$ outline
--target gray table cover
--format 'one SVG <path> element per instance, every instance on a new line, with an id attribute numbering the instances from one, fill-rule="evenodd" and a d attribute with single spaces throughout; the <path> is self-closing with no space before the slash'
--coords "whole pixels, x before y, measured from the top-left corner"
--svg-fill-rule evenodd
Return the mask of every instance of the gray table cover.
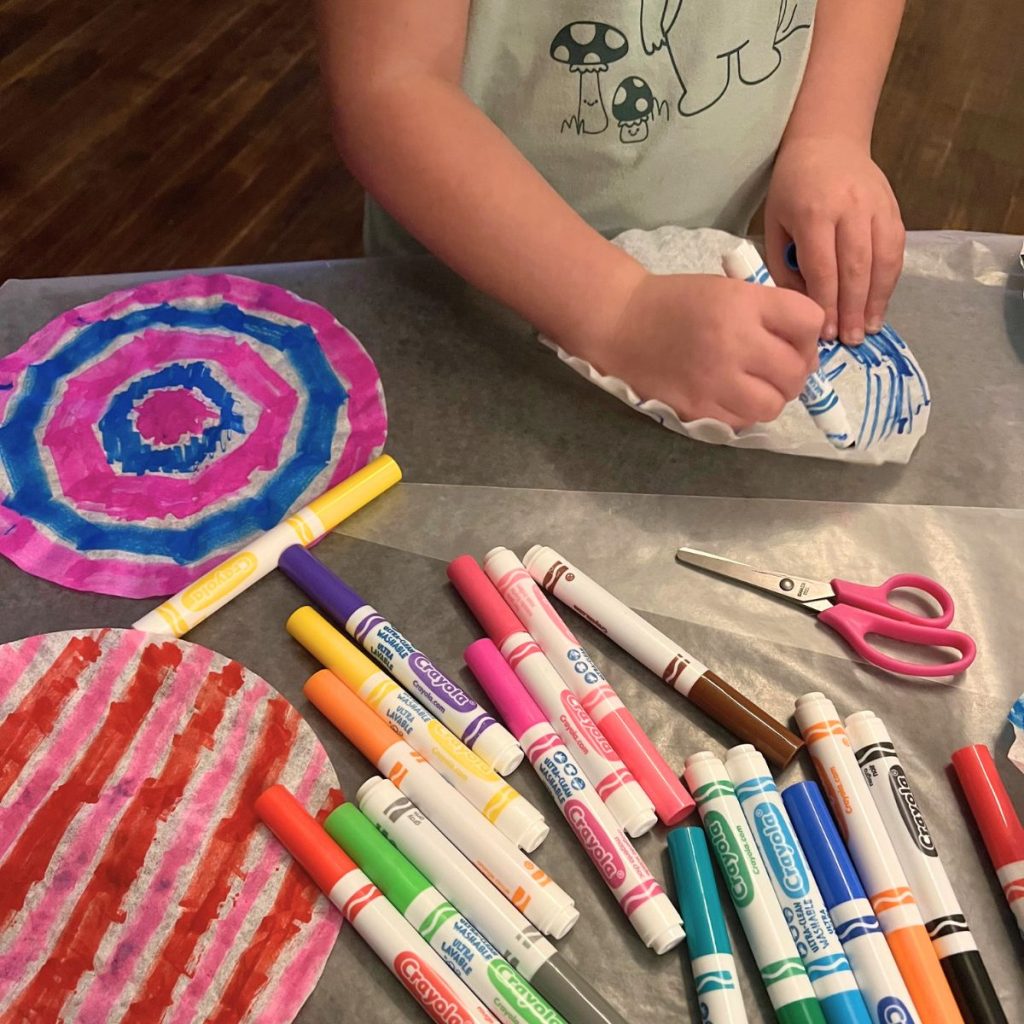
<path id="1" fill-rule="evenodd" d="M 1011 1022 L 1024 1020 L 1024 948 L 947 763 L 952 749 L 973 742 L 989 743 L 1018 808 L 1024 812 L 1024 779 L 1004 757 L 1011 738 L 1004 714 L 1024 685 L 1019 624 L 1024 535 L 1024 304 L 1016 238 L 931 232 L 910 237 L 906 269 L 889 317 L 913 347 L 928 375 L 935 399 L 928 432 L 908 466 L 865 467 L 703 445 L 670 433 L 587 384 L 535 342 L 528 327 L 426 258 L 297 264 L 240 269 L 325 305 L 361 339 L 381 369 L 391 420 L 388 450 L 405 469 L 405 483 L 322 542 L 318 554 L 471 691 L 460 653 L 480 632 L 444 578 L 445 560 L 465 550 L 480 557 L 493 545 L 552 544 L 783 720 L 802 691 L 824 689 L 843 714 L 871 707 L 890 727 Z M 683 542 L 807 576 L 877 582 L 896 571 L 924 571 L 945 583 L 957 599 L 957 624 L 979 640 L 979 659 L 962 679 L 935 683 L 895 680 L 854 661 L 837 637 L 797 610 L 673 564 L 673 550 Z M 511 778 L 553 825 L 535 860 L 575 897 L 583 918 L 559 948 L 633 1024 L 699 1018 L 686 956 L 680 950 L 659 958 L 642 947 L 527 766 Z M 286 579 L 275 573 L 188 635 L 190 639 L 242 661 L 287 695 L 310 721 L 330 754 L 347 794 L 373 771 L 302 696 L 301 685 L 317 666 L 283 631 L 283 620 L 303 599 Z M 582 621 L 566 616 L 676 770 L 698 749 L 725 750 L 731 738 Z M 297 1019 L 307 1024 L 344 1020 L 375 1024 L 426 1019 L 351 929 L 346 926 L 318 986 Z M 0 561 L 0 643 L 33 633 L 100 625 L 127 626 L 151 604 L 63 590 Z M 153 275 L 7 282 L 0 290 L 0 353 L 10 352 L 58 312 Z M 773 1018 L 731 907 L 728 914 L 752 1021 Z M 660 826 L 636 845 L 671 891 L 664 835 Z M 811 775 L 804 754 L 780 777 L 780 785 Z"/>

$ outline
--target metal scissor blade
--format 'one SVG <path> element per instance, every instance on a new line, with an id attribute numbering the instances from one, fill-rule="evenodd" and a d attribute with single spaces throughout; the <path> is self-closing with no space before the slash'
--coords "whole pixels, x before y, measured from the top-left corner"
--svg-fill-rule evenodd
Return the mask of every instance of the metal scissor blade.
<path id="1" fill-rule="evenodd" d="M 683 547 L 676 551 L 676 561 L 693 566 L 723 577 L 738 581 L 762 591 L 784 598 L 812 611 L 821 612 L 831 607 L 834 596 L 833 588 L 827 583 L 767 570 L 760 570 L 747 564 L 695 549 Z"/>

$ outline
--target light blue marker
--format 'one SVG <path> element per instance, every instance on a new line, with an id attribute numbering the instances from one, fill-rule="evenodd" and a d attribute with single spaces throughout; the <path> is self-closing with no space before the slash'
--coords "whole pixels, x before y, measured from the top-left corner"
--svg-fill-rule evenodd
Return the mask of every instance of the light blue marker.
<path id="1" fill-rule="evenodd" d="M 846 848 L 817 783 L 804 782 L 788 786 L 782 793 L 782 798 L 835 927 L 837 935 L 849 959 L 862 994 L 869 1008 L 873 1024 L 920 1024 L 921 1020 L 911 998 Z"/>
<path id="2" fill-rule="evenodd" d="M 726 752 L 725 764 L 767 870 L 784 915 L 828 1024 L 872 1024 L 872 1020 L 823 899 L 809 868 L 765 759 L 752 745 L 739 745 Z"/>
<path id="3" fill-rule="evenodd" d="M 682 827 L 669 832 L 667 840 L 679 908 L 684 921 L 687 945 L 703 1024 L 747 1024 L 748 1020 L 737 980 L 737 973 L 707 844 L 703 831 L 698 827 Z"/>
<path id="4" fill-rule="evenodd" d="M 852 447 L 855 441 L 846 413 L 834 388 L 824 373 L 819 368 L 809 376 L 799 397 L 814 422 L 834 447 L 841 449 Z M 751 243 L 744 241 L 733 250 L 725 254 L 722 259 L 724 272 L 728 277 L 771 287 L 775 285 L 757 250 Z"/>

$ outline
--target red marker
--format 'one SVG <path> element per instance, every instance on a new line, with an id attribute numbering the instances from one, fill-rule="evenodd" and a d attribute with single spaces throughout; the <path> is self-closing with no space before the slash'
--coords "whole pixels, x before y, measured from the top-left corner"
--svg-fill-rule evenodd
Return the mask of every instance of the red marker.
<path id="1" fill-rule="evenodd" d="M 495 1019 L 456 977 L 412 927 L 298 802 L 282 785 L 273 785 L 255 801 L 256 811 L 289 852 L 304 868 L 381 960 L 417 1001 L 435 1024 L 497 1024 Z"/>
<path id="2" fill-rule="evenodd" d="M 989 855 L 1021 933 L 1024 938 L 1024 827 L 999 776 L 991 754 L 987 747 L 979 744 L 962 748 L 952 754 L 951 760 L 965 794 Z"/>

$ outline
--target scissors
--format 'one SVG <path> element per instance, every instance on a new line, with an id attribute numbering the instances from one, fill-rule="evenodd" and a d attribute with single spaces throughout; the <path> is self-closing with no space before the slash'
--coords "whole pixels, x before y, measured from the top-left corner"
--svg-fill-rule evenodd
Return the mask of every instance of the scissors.
<path id="1" fill-rule="evenodd" d="M 790 601 L 807 610 L 818 614 L 818 619 L 839 634 L 862 659 L 886 671 L 916 677 L 950 676 L 966 670 L 976 656 L 976 644 L 969 635 L 948 628 L 954 616 L 954 603 L 947 590 L 932 578 L 915 574 L 896 574 L 877 586 L 870 586 L 839 579 L 823 582 L 756 568 L 747 564 L 684 546 L 675 553 L 677 561 L 744 583 Z M 901 660 L 888 655 L 867 640 L 870 634 L 925 648 L 951 648 L 961 654 L 957 661 L 932 664 Z M 941 609 L 938 615 L 916 614 L 892 603 L 889 598 L 893 591 L 900 588 L 917 590 L 934 599 Z"/>

